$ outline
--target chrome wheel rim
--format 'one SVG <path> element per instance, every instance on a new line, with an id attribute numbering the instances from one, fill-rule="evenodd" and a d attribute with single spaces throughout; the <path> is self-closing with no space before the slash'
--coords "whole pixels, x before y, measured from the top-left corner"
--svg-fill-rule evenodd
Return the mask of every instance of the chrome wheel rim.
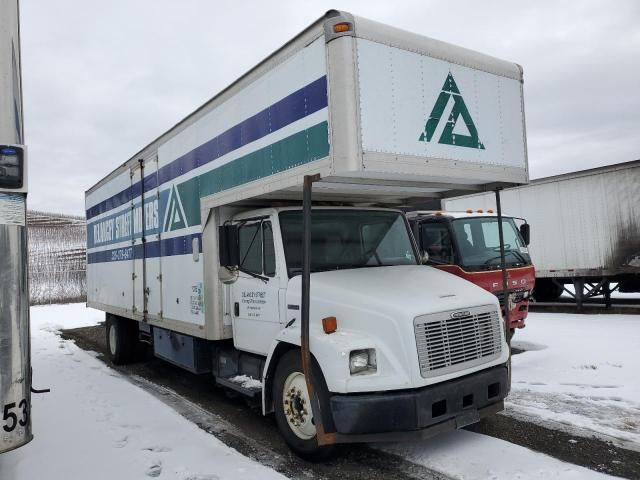
<path id="1" fill-rule="evenodd" d="M 285 380 L 282 398 L 282 404 L 286 420 L 290 428 L 296 436 L 304 440 L 308 440 L 316 436 L 316 429 L 313 420 L 310 401 L 304 375 L 300 372 L 293 372 Z"/>

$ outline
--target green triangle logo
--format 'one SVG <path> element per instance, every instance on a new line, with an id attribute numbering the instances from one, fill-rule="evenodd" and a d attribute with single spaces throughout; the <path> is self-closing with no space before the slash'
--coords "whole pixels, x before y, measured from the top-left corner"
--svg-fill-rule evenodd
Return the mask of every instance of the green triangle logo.
<path id="1" fill-rule="evenodd" d="M 173 185 L 169 197 L 163 225 L 164 225 L 163 231 L 172 231 L 188 227 L 184 210 L 179 193 L 175 185 Z"/>
<path id="2" fill-rule="evenodd" d="M 438 141 L 441 144 L 479 149 L 484 150 L 485 148 L 478 136 L 478 132 L 460 92 L 451 73 L 449 73 L 427 121 L 424 130 L 419 137 L 419 141 L 431 142 L 437 127 L 443 115 L 450 98 L 452 97 L 454 102 L 451 112 Z M 469 134 L 467 135 L 454 132 L 457 122 L 461 116 Z"/>

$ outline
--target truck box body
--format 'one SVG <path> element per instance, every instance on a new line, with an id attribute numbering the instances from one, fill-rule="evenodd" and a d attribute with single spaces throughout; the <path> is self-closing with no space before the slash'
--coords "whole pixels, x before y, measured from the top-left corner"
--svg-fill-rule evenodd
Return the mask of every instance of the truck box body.
<path id="1" fill-rule="evenodd" d="M 506 214 L 523 218 L 531 225 L 531 242 L 529 247 L 537 278 L 562 278 L 585 277 L 600 278 L 626 274 L 640 274 L 640 219 L 638 213 L 640 202 L 640 160 L 534 180 L 529 185 L 507 189 L 502 194 Z M 443 200 L 443 206 L 448 210 L 482 209 L 495 208 L 494 194 L 475 194 L 468 196 Z"/>
<path id="2" fill-rule="evenodd" d="M 88 305 L 131 318 L 144 318 L 163 326 L 208 339 L 229 338 L 232 330 L 221 322 L 216 282 L 208 269 L 216 258 L 204 261 L 202 252 L 215 247 L 215 239 L 208 237 L 205 226 L 213 207 L 249 200 L 300 199 L 302 176 L 319 173 L 323 180 L 314 186 L 314 198 L 394 204 L 416 198 L 437 197 L 452 191 L 475 190 L 489 184 L 513 185 L 528 181 L 522 90 L 522 71 L 517 65 L 346 14 L 356 33 L 336 34 L 329 30 L 332 21 L 318 21 L 86 192 L 86 207 L 88 242 Z"/>
<path id="3" fill-rule="evenodd" d="M 212 372 L 219 384 L 251 396 L 261 392 L 263 413 L 275 412 L 277 424 L 287 443 L 300 454 L 327 443 L 381 440 L 402 431 L 422 435 L 428 429 L 460 428 L 502 408 L 508 388 L 508 348 L 498 298 L 466 281 L 422 264 L 405 215 L 393 207 L 454 194 L 528 182 L 521 71 L 520 66 L 332 10 L 291 41 L 86 192 L 88 306 L 107 311 L 107 342 L 112 360 L 126 358 L 127 334 L 151 343 L 156 355 L 196 373 Z M 323 433 L 315 428 L 306 384 L 300 384 L 302 376 L 321 397 Z M 237 386 L 234 379 L 250 377 L 258 384 L 250 387 Z M 322 380 L 308 376 L 312 354 Z M 303 183 L 306 177 L 307 208 L 301 211 Z M 301 284 L 302 265 L 308 265 L 309 283 Z M 313 215 L 308 213 L 311 180 L 313 184 Z M 309 292 L 309 308 L 302 301 L 302 291 Z M 301 358 L 308 358 L 307 367 L 296 367 Z M 406 406 L 421 404 L 411 413 Z M 312 244 L 303 250 L 303 238 Z"/>

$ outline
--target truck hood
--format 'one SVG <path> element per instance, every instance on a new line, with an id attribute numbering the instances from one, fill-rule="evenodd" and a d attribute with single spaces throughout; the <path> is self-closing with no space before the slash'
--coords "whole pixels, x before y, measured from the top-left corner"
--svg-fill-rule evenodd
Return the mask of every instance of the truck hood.
<path id="1" fill-rule="evenodd" d="M 358 305 L 367 310 L 373 310 L 393 317 L 399 314 L 414 317 L 420 315 L 482 305 L 494 305 L 499 308 L 496 297 L 470 282 L 456 276 L 428 266 L 416 265 L 373 267 L 312 273 L 311 278 L 311 297 L 339 303 Z M 301 282 L 301 275 L 290 280 L 289 292 L 299 298 Z"/>

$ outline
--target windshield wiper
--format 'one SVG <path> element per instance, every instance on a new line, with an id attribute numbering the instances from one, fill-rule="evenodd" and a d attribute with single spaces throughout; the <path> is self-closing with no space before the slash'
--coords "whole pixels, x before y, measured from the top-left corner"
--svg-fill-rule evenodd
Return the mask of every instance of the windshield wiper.
<path id="1" fill-rule="evenodd" d="M 506 250 L 505 253 L 505 258 L 508 253 L 513 254 L 517 258 L 519 257 L 522 262 L 526 264 L 526 260 L 524 258 L 518 251 L 514 250 Z M 482 264 L 489 266 L 490 262 L 494 261 L 502 258 L 499 254 L 498 256 L 492 257 L 487 260 Z"/>
<path id="2" fill-rule="evenodd" d="M 439 260 L 435 260 L 435 259 L 430 258 L 426 261 L 428 262 L 427 265 L 430 263 L 433 263 L 437 265 L 452 265 L 452 263 L 450 262 L 443 261 Z"/>
<path id="3" fill-rule="evenodd" d="M 517 250 L 510 250 L 510 253 L 513 253 L 518 256 L 523 263 L 526 263 L 527 261 L 525 257 Z"/>

